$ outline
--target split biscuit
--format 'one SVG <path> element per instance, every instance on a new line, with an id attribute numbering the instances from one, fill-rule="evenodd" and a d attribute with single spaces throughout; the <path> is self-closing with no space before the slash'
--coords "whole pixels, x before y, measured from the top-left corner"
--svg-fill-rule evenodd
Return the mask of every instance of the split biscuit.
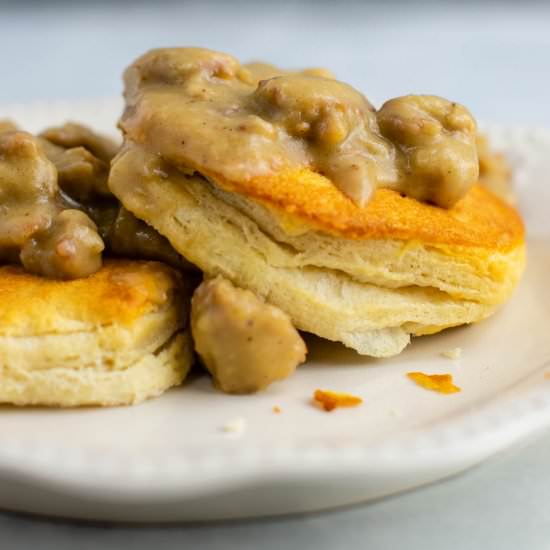
<path id="1" fill-rule="evenodd" d="M 21 267 L 0 266 L 0 402 L 18 405 L 37 405 L 69 407 L 91 405 L 119 405 L 134 404 L 159 395 L 169 388 L 182 383 L 192 363 L 192 348 L 188 325 L 191 284 L 173 269 L 158 262 L 107 260 L 101 270 L 89 277 L 68 281 L 47 279 L 26 273 Z"/>
<path id="2" fill-rule="evenodd" d="M 307 169 L 239 182 L 227 182 L 216 174 L 186 175 L 165 165 L 153 170 L 154 163 L 163 162 L 143 147 L 129 142 L 114 161 L 108 185 L 125 207 L 167 237 L 176 250 L 210 276 L 222 275 L 240 287 L 250 289 L 287 313 L 297 328 L 340 342 L 366 355 L 385 357 L 400 353 L 413 336 L 435 333 L 445 328 L 479 321 L 487 317 L 510 296 L 523 271 L 525 259 L 524 226 L 518 213 L 490 192 L 477 185 L 454 208 L 442 209 L 380 188 L 366 207 L 359 207 L 342 194 L 326 177 Z"/>

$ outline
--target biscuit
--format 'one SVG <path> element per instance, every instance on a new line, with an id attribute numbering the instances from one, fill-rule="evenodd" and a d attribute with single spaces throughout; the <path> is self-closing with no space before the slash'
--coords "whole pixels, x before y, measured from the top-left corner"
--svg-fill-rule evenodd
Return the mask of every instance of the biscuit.
<path id="1" fill-rule="evenodd" d="M 187 325 L 191 286 L 178 272 L 160 263 L 119 260 L 107 260 L 101 270 L 89 277 L 70 281 L 51 280 L 28 274 L 21 268 L 13 266 L 0 266 L 0 402 L 18 405 L 40 405 L 69 407 L 89 405 L 117 405 L 134 404 L 158 395 L 171 387 L 182 383 L 192 363 L 192 347 Z"/>
<path id="2" fill-rule="evenodd" d="M 328 179 L 308 169 L 286 172 L 236 183 L 225 181 L 215 174 L 189 176 L 165 166 L 157 171 L 150 169 L 156 157 L 130 141 L 114 161 L 108 185 L 125 207 L 167 237 L 175 249 L 209 275 L 222 275 L 241 287 L 250 289 L 288 313 L 296 327 L 342 343 L 366 355 L 385 357 L 397 354 L 410 342 L 411 335 L 431 334 L 448 327 L 475 322 L 487 317 L 511 294 L 523 271 L 525 255 L 523 222 L 515 210 L 481 187 L 475 187 L 452 209 L 441 209 L 381 188 L 366 207 L 357 206 L 336 189 Z"/>

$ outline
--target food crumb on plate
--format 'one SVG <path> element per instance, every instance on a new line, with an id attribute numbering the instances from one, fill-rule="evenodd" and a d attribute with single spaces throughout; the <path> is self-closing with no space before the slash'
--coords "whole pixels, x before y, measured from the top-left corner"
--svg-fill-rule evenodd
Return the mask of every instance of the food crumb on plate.
<path id="1" fill-rule="evenodd" d="M 242 417 L 237 417 L 226 422 L 223 426 L 223 432 L 230 433 L 236 435 L 243 435 L 246 430 L 246 420 Z"/>
<path id="2" fill-rule="evenodd" d="M 446 358 L 453 360 L 457 360 L 461 358 L 462 354 L 462 348 L 458 347 L 451 349 L 442 352 L 441 355 Z"/>
<path id="3" fill-rule="evenodd" d="M 278 414 L 280 414 L 282 411 L 280 407 L 276 405 L 272 408 L 273 413 Z"/>
<path id="4" fill-rule="evenodd" d="M 352 407 L 357 406 L 363 403 L 362 398 L 343 392 L 336 392 L 317 389 L 314 393 L 313 400 L 314 404 L 329 412 L 339 407 Z"/>
<path id="5" fill-rule="evenodd" d="M 406 375 L 417 384 L 425 389 L 445 394 L 460 392 L 461 388 L 453 384 L 453 379 L 451 374 L 427 374 L 420 372 L 410 372 Z"/>

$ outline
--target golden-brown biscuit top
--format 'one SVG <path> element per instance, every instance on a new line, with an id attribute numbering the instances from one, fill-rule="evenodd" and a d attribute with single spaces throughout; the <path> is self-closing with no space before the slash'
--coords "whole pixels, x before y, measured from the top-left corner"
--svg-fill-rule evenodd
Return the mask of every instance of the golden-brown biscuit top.
<path id="1" fill-rule="evenodd" d="M 116 324 L 129 325 L 143 315 L 159 310 L 170 303 L 175 291 L 184 292 L 184 283 L 179 273 L 161 263 L 120 260 L 106 260 L 101 270 L 86 278 L 64 281 L 44 278 L 27 273 L 19 266 L 0 266 L 0 335 L 19 336 L 86 330 L 91 326 Z"/>
<path id="2" fill-rule="evenodd" d="M 444 209 L 407 197 L 388 189 L 378 189 L 373 199 L 364 207 L 359 207 L 337 189 L 328 178 L 309 169 L 298 169 L 254 178 L 247 181 L 229 182 L 214 174 L 208 174 L 209 178 L 225 189 L 259 201 L 270 208 L 279 218 L 282 226 L 291 232 L 294 225 L 297 231 L 305 226 L 309 229 L 325 231 L 346 238 L 362 239 L 385 238 L 404 240 L 417 240 L 426 244 L 478 247 L 502 250 L 510 250 L 524 241 L 524 225 L 517 211 L 480 186 L 474 186 L 468 194 L 452 208 Z"/>

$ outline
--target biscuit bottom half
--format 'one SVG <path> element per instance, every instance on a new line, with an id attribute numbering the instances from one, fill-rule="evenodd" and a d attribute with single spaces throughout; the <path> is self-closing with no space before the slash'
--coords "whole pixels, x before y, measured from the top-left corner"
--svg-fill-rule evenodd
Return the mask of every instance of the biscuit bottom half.
<path id="1" fill-rule="evenodd" d="M 458 209 L 446 211 L 387 193 L 380 194 L 388 209 L 376 199 L 358 219 L 372 234 L 363 237 L 340 235 L 304 219 L 299 223 L 288 203 L 283 207 L 274 204 L 275 185 L 261 188 L 271 193 L 271 201 L 257 200 L 241 192 L 235 192 L 211 178 L 188 176 L 176 171 L 160 174 L 147 168 L 142 150 L 134 145 L 120 155 L 113 165 L 109 185 L 124 206 L 168 238 L 175 249 L 209 275 L 222 275 L 240 287 L 250 289 L 287 313 L 296 327 L 327 339 L 340 342 L 364 355 L 387 357 L 400 353 L 414 336 L 435 333 L 446 328 L 479 321 L 489 316 L 511 294 L 523 271 L 525 250 L 522 225 L 516 214 L 490 194 L 477 188 Z M 386 225 L 376 235 L 372 229 L 377 215 Z M 316 199 L 319 203 L 317 214 L 323 209 L 323 197 L 331 197 L 329 188 Z M 293 190 L 309 184 L 305 179 L 292 182 Z M 344 216 L 347 202 L 333 215 Z M 298 204 L 294 194 L 290 206 Z"/>
<path id="2" fill-rule="evenodd" d="M 108 406 L 134 404 L 161 394 L 169 388 L 183 383 L 192 363 L 192 345 L 187 323 L 191 286 L 175 271 L 157 262 L 111 260 L 106 262 L 101 270 L 88 278 L 66 281 L 50 280 L 28 274 L 18 267 L 6 266 L 0 269 L 0 403 L 68 407 L 94 405 Z"/>

